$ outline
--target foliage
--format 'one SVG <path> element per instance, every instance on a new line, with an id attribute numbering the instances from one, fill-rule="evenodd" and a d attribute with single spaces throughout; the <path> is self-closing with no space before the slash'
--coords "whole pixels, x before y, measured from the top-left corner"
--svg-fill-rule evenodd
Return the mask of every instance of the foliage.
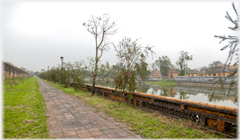
<path id="1" fill-rule="evenodd" d="M 101 64 L 101 61 L 99 61 L 99 64 L 100 66 L 97 71 L 98 75 L 98 76 L 95 82 L 97 85 L 98 81 L 105 81 L 107 84 L 109 81 L 110 77 L 113 77 L 110 75 L 111 69 L 109 65 L 109 62 L 107 61 L 106 60 L 105 64 Z M 90 78 L 91 79 L 93 79 L 93 76 L 95 72 L 94 70 L 95 66 L 95 61 L 93 57 L 89 57 L 91 58 L 88 58 L 88 70 Z"/>
<path id="2" fill-rule="evenodd" d="M 213 61 L 213 63 L 210 63 L 209 66 L 208 70 L 215 71 L 213 70 L 218 69 L 218 65 L 221 64 L 221 65 L 224 64 L 220 61 Z"/>
<path id="3" fill-rule="evenodd" d="M 116 73 L 114 77 L 115 88 L 121 90 L 120 94 L 123 97 L 124 90 L 128 89 L 130 96 L 136 89 L 136 76 L 142 77 L 142 81 L 145 77 L 147 70 L 148 72 L 147 67 L 146 59 L 151 53 L 151 55 L 155 54 L 151 46 L 148 45 L 145 47 L 140 44 L 138 44 L 138 39 L 134 40 L 128 37 L 124 37 L 118 44 L 114 45 L 115 50 L 117 53 L 118 63 L 117 61 L 117 66 L 114 67 Z"/>
<path id="4" fill-rule="evenodd" d="M 187 63 L 188 61 L 193 59 L 192 55 L 188 55 L 188 52 L 181 51 L 179 54 L 180 54 L 178 61 L 177 59 L 176 66 L 177 64 L 180 68 L 180 75 L 183 76 L 184 74 L 184 72 L 187 67 Z"/>
<path id="5" fill-rule="evenodd" d="M 208 69 L 208 67 L 206 66 L 204 66 L 200 68 L 201 73 L 202 72 L 206 72 Z"/>
<path id="6" fill-rule="evenodd" d="M 169 75 L 169 72 L 171 68 L 171 64 L 172 66 L 170 59 L 166 56 L 161 56 L 163 57 L 159 57 L 158 60 L 155 61 L 157 66 L 158 66 L 162 75 L 167 76 Z"/>
<path id="7" fill-rule="evenodd" d="M 33 73 L 35 76 L 38 76 L 39 72 L 40 71 L 37 71 Z"/>
<path id="8" fill-rule="evenodd" d="M 45 103 L 44 99 L 42 95 L 39 91 L 39 87 L 37 83 L 36 79 L 35 77 L 24 81 L 24 82 L 12 88 L 11 89 L 6 81 L 4 81 L 3 94 L 5 95 L 3 96 L 4 100 L 3 109 L 3 137 L 6 138 L 15 138 L 13 139 L 21 138 L 19 139 L 26 138 L 49 138 L 49 132 L 47 126 L 47 119 L 45 113 L 46 113 L 45 108 Z"/>
<path id="9" fill-rule="evenodd" d="M 72 83 L 73 81 L 75 90 L 77 90 L 81 89 L 86 82 L 85 78 L 87 77 L 89 73 L 87 70 L 88 70 L 87 66 L 84 61 L 80 60 L 82 61 L 77 61 L 74 63 L 73 64 L 69 62 L 70 63 L 63 63 L 63 66 L 58 65 L 57 67 L 52 67 L 50 70 L 41 72 L 39 75 L 39 77 L 53 82 L 62 84 L 62 81 L 66 89 L 69 85 L 71 81 Z"/>
<path id="10" fill-rule="evenodd" d="M 109 50 L 111 42 L 109 42 L 109 37 L 113 35 L 117 32 L 118 29 L 115 28 L 116 24 L 116 21 L 114 21 L 110 22 L 110 17 L 107 15 L 109 14 L 103 14 L 103 16 L 101 17 L 97 17 L 93 16 L 85 23 L 84 21 L 83 25 L 87 30 L 90 34 L 92 34 L 95 40 L 95 44 L 96 53 L 94 61 L 94 70 L 92 88 L 92 95 L 96 94 L 95 93 L 95 90 L 96 78 L 98 74 L 98 67 L 100 59 L 102 56 L 104 51 L 105 51 Z M 100 51 L 100 55 L 99 53 Z"/>
<path id="11" fill-rule="evenodd" d="M 85 79 L 86 76 L 88 75 L 87 66 L 83 60 L 79 61 L 77 61 L 73 64 L 69 64 L 69 65 L 70 81 L 68 82 L 73 82 L 74 84 L 74 89 L 77 90 L 82 89 L 84 85 L 87 81 Z"/>

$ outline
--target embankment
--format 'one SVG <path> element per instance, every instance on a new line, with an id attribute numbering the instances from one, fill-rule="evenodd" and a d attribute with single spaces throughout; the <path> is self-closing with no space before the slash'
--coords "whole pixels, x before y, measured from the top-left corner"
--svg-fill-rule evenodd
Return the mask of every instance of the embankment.
<path id="1" fill-rule="evenodd" d="M 229 79 L 226 77 L 221 77 L 205 76 L 198 77 L 192 76 L 177 76 L 173 79 L 180 85 L 192 86 L 196 86 L 213 87 L 219 87 L 221 86 L 220 81 L 220 77 L 221 79 L 221 81 L 224 86 L 225 87 L 229 87 L 231 82 L 237 82 L 239 77 L 235 76 L 230 79 Z M 238 86 L 234 86 L 235 89 Z"/>

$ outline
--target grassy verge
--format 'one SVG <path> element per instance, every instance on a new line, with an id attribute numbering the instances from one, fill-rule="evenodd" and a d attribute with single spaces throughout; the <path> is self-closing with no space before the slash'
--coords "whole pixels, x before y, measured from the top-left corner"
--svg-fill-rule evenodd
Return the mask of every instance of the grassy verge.
<path id="1" fill-rule="evenodd" d="M 4 96 L 3 113 L 3 134 L 4 132 L 3 138 L 48 138 L 49 134 L 46 123 L 47 121 L 45 113 L 45 102 L 42 95 L 39 91 L 39 86 L 37 82 L 35 77 L 33 77 L 20 83 L 12 88 L 10 88 L 10 85 L 5 80 L 4 83 L 3 92 Z"/>
<path id="2" fill-rule="evenodd" d="M 111 115 L 118 121 L 123 122 L 127 124 L 132 127 L 135 132 L 142 135 L 147 138 L 206 138 L 222 138 L 222 135 L 217 135 L 211 132 L 204 130 L 202 130 L 200 126 L 187 120 L 183 120 L 170 118 L 157 113 L 153 113 L 142 110 L 136 107 L 130 105 L 126 103 L 122 103 L 118 107 L 118 102 L 106 98 L 102 96 L 91 96 L 91 93 L 84 91 L 76 91 L 72 88 L 62 88 L 59 84 L 55 84 L 51 82 L 47 82 L 66 93 L 80 98 L 87 103 L 95 107 L 99 111 L 103 111 Z"/>
<path id="3" fill-rule="evenodd" d="M 166 87 L 178 85 L 176 84 L 178 83 L 173 80 L 169 81 L 166 79 L 162 79 L 164 80 L 160 80 L 156 82 L 147 82 L 146 84 L 154 85 L 152 84 L 157 85 L 162 87 Z"/>

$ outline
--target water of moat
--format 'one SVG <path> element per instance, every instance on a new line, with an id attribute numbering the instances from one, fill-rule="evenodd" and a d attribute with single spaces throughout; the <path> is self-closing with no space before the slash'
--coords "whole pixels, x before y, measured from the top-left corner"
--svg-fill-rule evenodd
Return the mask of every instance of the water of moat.
<path id="1" fill-rule="evenodd" d="M 165 96 L 179 99 L 183 99 L 188 100 L 214 104 L 227 106 L 234 107 L 238 108 L 238 92 L 235 90 L 230 90 L 230 93 L 228 93 L 228 88 L 223 89 L 219 88 L 216 88 L 214 94 L 213 93 L 214 88 L 208 87 L 201 87 L 185 86 L 181 86 L 179 85 L 171 87 L 162 87 L 155 85 L 150 85 L 143 83 L 145 82 L 141 82 L 137 84 L 137 89 L 136 91 L 138 92 L 156 95 Z M 97 85 L 102 86 L 114 88 L 114 85 L 110 83 L 107 84 L 103 82 L 97 82 Z"/>

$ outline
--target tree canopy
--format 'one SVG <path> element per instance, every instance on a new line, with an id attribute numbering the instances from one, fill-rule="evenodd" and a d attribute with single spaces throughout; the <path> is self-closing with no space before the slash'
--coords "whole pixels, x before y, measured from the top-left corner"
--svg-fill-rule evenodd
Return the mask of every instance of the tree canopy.
<path id="1" fill-rule="evenodd" d="M 159 68 L 162 75 L 167 76 L 168 76 L 169 72 L 171 68 L 171 64 L 172 66 L 170 59 L 169 60 L 168 56 L 161 56 L 163 57 L 159 57 L 158 60 L 155 61 L 156 64 Z"/>
<path id="2" fill-rule="evenodd" d="M 184 74 L 185 69 L 189 66 L 187 65 L 188 61 L 193 59 L 193 56 L 188 54 L 188 52 L 181 51 L 179 54 L 180 54 L 179 58 L 176 63 L 176 65 L 180 67 L 180 75 L 183 76 Z"/>

